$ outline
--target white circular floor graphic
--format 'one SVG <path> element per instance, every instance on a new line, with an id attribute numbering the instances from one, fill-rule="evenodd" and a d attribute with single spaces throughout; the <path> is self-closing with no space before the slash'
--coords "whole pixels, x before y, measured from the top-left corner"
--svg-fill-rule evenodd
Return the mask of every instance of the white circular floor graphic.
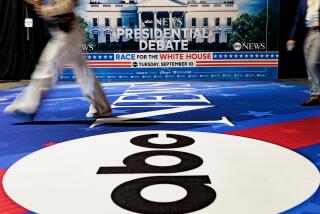
<path id="1" fill-rule="evenodd" d="M 15 163 L 5 174 L 3 182 L 6 193 L 19 204 L 36 213 L 49 214 L 92 213 L 96 214 L 149 213 L 190 213 L 209 214 L 213 213 L 226 214 L 232 213 L 243 214 L 270 214 L 283 212 L 305 201 L 316 191 L 319 185 L 319 173 L 316 167 L 304 157 L 290 150 L 265 142 L 252 139 L 222 134 L 182 131 L 133 131 L 94 136 L 73 140 L 42 149 L 27 156 Z"/>

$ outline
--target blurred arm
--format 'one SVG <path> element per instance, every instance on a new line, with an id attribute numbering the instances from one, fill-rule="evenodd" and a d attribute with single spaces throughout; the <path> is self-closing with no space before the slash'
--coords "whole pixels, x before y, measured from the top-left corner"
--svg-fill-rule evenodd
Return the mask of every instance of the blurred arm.
<path id="1" fill-rule="evenodd" d="M 307 8 L 306 7 L 304 4 L 305 2 L 301 0 L 300 0 L 298 5 L 295 17 L 292 28 L 289 35 L 289 42 L 290 40 L 292 41 L 296 40 L 297 37 L 301 30 L 301 26 L 303 26 L 305 17 L 305 12 L 307 11 L 303 11 Z"/>
<path id="2" fill-rule="evenodd" d="M 57 0 L 52 3 L 53 4 L 47 5 L 43 5 L 39 8 L 39 12 L 42 17 L 46 19 L 49 19 L 53 17 L 65 14 L 72 13 L 75 6 L 77 5 L 77 1 L 73 0 Z"/>

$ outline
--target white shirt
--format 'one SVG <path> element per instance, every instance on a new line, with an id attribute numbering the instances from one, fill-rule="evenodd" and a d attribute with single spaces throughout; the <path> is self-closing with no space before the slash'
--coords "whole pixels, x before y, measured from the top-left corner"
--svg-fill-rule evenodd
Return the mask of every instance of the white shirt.
<path id="1" fill-rule="evenodd" d="M 305 20 L 306 22 L 306 26 L 309 27 L 319 26 L 320 25 L 319 20 L 319 14 L 320 0 L 308 0 L 307 3 L 307 12 Z"/>

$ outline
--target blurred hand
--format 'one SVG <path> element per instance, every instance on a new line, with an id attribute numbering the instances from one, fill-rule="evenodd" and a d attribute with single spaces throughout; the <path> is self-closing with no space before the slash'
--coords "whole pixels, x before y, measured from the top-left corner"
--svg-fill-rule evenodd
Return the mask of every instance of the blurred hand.
<path id="1" fill-rule="evenodd" d="M 44 8 L 45 8 L 45 7 L 42 2 L 42 0 L 25 0 L 26 3 L 32 5 L 38 16 L 43 19 L 48 19 L 47 17 L 48 13 L 46 12 Z"/>
<path id="2" fill-rule="evenodd" d="M 294 48 L 296 44 L 296 41 L 294 40 L 288 40 L 286 44 L 287 50 L 288 51 L 292 51 Z"/>
<path id="3" fill-rule="evenodd" d="M 39 17 L 41 17 L 41 18 L 46 20 L 50 20 L 52 19 L 52 15 L 53 11 L 52 8 L 48 7 L 44 5 L 35 5 L 34 8 Z"/>
<path id="4" fill-rule="evenodd" d="M 286 44 L 287 48 L 289 46 L 295 46 L 296 41 L 294 40 L 288 40 Z"/>

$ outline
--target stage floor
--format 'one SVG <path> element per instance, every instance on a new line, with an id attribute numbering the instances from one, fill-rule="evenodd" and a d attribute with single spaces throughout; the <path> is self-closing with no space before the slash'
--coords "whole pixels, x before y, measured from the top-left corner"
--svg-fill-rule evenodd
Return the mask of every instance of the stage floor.
<path id="1" fill-rule="evenodd" d="M 320 150 L 320 107 L 303 107 L 299 104 L 308 98 L 308 88 L 304 85 L 283 81 L 218 81 L 205 82 L 103 83 L 104 89 L 113 107 L 113 116 L 97 120 L 84 118 L 89 105 L 77 85 L 73 83 L 61 83 L 46 96 L 36 117 L 31 121 L 2 114 L 0 122 L 0 181 L 0 213 L 148 213 L 235 213 L 240 214 L 259 213 L 313 214 L 320 213 L 320 190 L 316 191 L 319 184 Z M 0 91 L 0 111 L 13 100 L 22 88 Z"/>

